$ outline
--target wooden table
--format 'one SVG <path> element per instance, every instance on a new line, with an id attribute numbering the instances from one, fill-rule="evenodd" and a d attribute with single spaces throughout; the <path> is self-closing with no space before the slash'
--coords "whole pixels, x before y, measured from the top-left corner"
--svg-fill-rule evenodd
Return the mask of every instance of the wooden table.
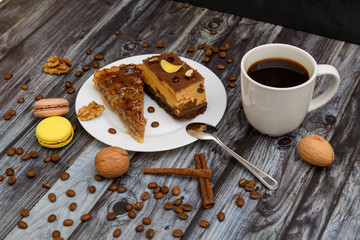
<path id="1" fill-rule="evenodd" d="M 0 3 L 0 64 L 1 88 L 0 107 L 2 115 L 13 108 L 17 113 L 9 120 L 0 119 L 0 131 L 1 141 L 0 174 L 6 178 L 0 183 L 0 239 L 51 239 L 53 230 L 59 230 L 63 239 L 112 239 L 114 230 L 119 227 L 122 232 L 121 239 L 134 239 L 145 238 L 145 231 L 150 228 L 155 229 L 154 239 L 173 239 L 172 231 L 179 228 L 184 232 L 183 239 L 356 239 L 360 234 L 360 199 L 359 129 L 360 113 L 359 86 L 360 46 L 240 17 L 196 7 L 183 8 L 183 4 L 170 1 L 132 1 L 128 0 L 86 1 L 73 0 L 36 1 L 6 0 Z M 199 141 L 180 148 L 167 151 L 146 153 L 130 152 L 131 162 L 128 172 L 120 178 L 95 182 L 94 158 L 98 151 L 108 146 L 91 137 L 79 124 L 74 108 L 77 92 L 68 94 L 64 85 L 66 80 L 71 82 L 77 91 L 93 73 L 94 69 L 86 72 L 79 78 L 73 76 L 83 65 L 91 63 L 94 54 L 101 53 L 106 59 L 99 62 L 102 67 L 122 57 L 173 51 L 184 57 L 200 62 L 205 55 L 203 50 L 197 50 L 198 45 L 222 46 L 227 41 L 231 46 L 226 55 L 235 59 L 230 65 L 216 54 L 205 65 L 221 79 L 227 92 L 227 106 L 224 116 L 218 125 L 220 140 L 252 163 L 271 175 L 279 181 L 279 187 L 273 192 L 258 182 L 257 191 L 262 195 L 258 200 L 252 200 L 244 189 L 237 185 L 241 178 L 254 179 L 254 176 L 213 142 Z M 246 120 L 243 109 L 239 106 L 241 102 L 240 83 L 238 78 L 235 89 L 228 87 L 228 76 L 239 75 L 239 63 L 245 52 L 256 46 L 274 42 L 292 44 L 310 52 L 319 63 L 332 64 L 339 70 L 342 82 L 335 96 L 329 103 L 317 110 L 309 113 L 300 127 L 286 136 L 274 138 L 263 135 L 253 129 Z M 47 149 L 40 146 L 35 136 L 35 129 L 40 120 L 33 115 L 34 98 L 39 94 L 48 97 L 62 97 L 69 100 L 72 109 L 66 117 L 78 127 L 73 140 L 68 146 L 58 149 Z M 141 170 L 145 167 L 172 167 L 195 168 L 194 153 L 205 153 L 209 168 L 215 170 L 211 180 L 215 196 L 215 208 L 203 210 L 197 178 L 161 175 L 144 175 Z M 145 202 L 142 210 L 138 211 L 135 219 L 130 219 L 125 210 L 125 204 L 140 201 L 140 194 L 146 190 L 149 182 L 180 188 L 183 201 L 194 206 L 187 220 L 179 220 L 174 212 L 164 210 L 164 203 L 178 198 L 168 193 L 162 200 L 155 200 L 153 196 Z M 335 150 L 335 162 L 328 167 L 314 167 L 302 161 L 297 152 L 297 145 L 301 138 L 312 133 L 319 134 L 329 141 Z M 54 55 L 70 59 L 73 64 L 70 72 L 64 75 L 48 75 L 41 71 L 46 59 Z M 38 151 L 39 155 L 36 159 L 22 160 L 19 155 L 7 156 L 7 150 L 11 147 L 22 147 L 25 152 Z M 5 170 L 10 167 L 15 170 L 16 184 L 8 185 Z M 153 221 L 139 233 L 134 230 L 144 217 L 150 217 Z M 111 183 L 127 187 L 127 193 L 112 192 L 107 189 Z M 44 163 L 44 157 L 56 153 L 62 157 L 58 162 Z M 322 92 L 329 82 L 319 80 L 314 93 Z M 92 219 L 82 223 L 79 217 L 86 213 L 92 213 Z M 205 229 L 198 225 L 201 218 L 210 221 L 210 226 Z M 17 224 L 21 219 L 27 223 L 28 229 L 18 229 Z M 64 182 L 59 177 L 65 170 L 72 177 Z M 238 197 L 244 197 L 245 205 L 241 208 L 235 204 Z M 19 211 L 24 208 L 31 210 L 29 217 L 22 217 Z M 49 202 L 48 193 L 56 193 L 57 199 L 56 203 Z M 76 192 L 76 197 L 68 198 L 65 193 L 70 188 Z M 111 221 L 106 219 L 107 212 L 116 212 L 116 218 Z M 221 211 L 226 214 L 225 221 L 219 222 L 216 216 Z M 35 170 L 36 176 L 30 179 L 26 176 L 27 170 Z M 65 219 L 72 219 L 74 223 L 69 227 L 62 226 Z M 72 202 L 77 202 L 77 209 L 72 212 L 67 209 Z M 49 214 L 54 214 L 58 217 L 51 223 L 47 221 Z M 92 195 L 87 188 L 92 184 L 97 188 Z M 6 73 L 13 73 L 13 79 L 3 80 Z M 217 64 L 225 64 L 226 70 L 217 70 Z M 156 48 L 156 44 L 161 42 L 165 44 L 165 48 Z M 195 47 L 194 53 L 187 53 L 187 47 Z M 84 54 L 87 48 L 94 50 L 92 55 Z M 147 48 L 140 47 L 143 41 L 151 45 Z M 28 84 L 29 90 L 22 90 L 21 84 Z M 26 101 L 21 104 L 16 101 L 22 96 Z M 42 183 L 48 183 L 52 188 L 45 189 Z M 116 29 L 121 30 L 121 35 L 113 34 Z M 216 34 L 210 34 L 211 30 L 217 30 Z"/>

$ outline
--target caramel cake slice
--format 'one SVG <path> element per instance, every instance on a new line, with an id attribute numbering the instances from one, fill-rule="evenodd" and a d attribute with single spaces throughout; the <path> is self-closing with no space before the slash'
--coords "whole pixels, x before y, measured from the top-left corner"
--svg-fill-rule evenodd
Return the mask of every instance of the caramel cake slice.
<path id="1" fill-rule="evenodd" d="M 143 114 L 144 98 L 142 71 L 140 66 L 133 64 L 126 65 L 125 63 L 119 66 L 114 66 L 109 69 L 104 69 L 100 71 L 95 71 L 93 80 L 94 82 L 95 89 L 99 91 L 102 99 L 111 110 L 116 113 L 131 136 L 140 143 L 143 142 L 146 120 Z"/>
<path id="2" fill-rule="evenodd" d="M 174 118 L 183 120 L 195 118 L 198 115 L 204 113 L 207 107 L 204 83 L 204 79 L 202 75 L 183 61 L 174 52 L 170 52 L 159 55 L 150 57 L 144 60 L 143 61 L 144 91 L 162 107 L 169 114 Z"/>

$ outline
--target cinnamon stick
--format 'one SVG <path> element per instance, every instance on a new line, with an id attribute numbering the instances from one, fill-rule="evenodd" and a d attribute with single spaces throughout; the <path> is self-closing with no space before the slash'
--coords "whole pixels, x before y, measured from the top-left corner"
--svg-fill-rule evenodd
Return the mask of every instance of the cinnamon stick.
<path id="1" fill-rule="evenodd" d="M 203 200 L 203 208 L 206 209 L 212 208 L 215 204 L 214 196 L 210 180 L 202 178 L 198 178 L 199 182 L 201 196 Z M 207 166 L 204 152 L 199 154 L 195 154 L 195 158 L 196 168 L 199 169 L 207 170 Z"/>
<path id="2" fill-rule="evenodd" d="M 206 179 L 209 179 L 212 175 L 213 170 L 209 169 L 200 169 L 180 168 L 144 168 L 143 171 L 144 173 L 157 174 L 171 174 L 178 175 L 189 176 Z"/>

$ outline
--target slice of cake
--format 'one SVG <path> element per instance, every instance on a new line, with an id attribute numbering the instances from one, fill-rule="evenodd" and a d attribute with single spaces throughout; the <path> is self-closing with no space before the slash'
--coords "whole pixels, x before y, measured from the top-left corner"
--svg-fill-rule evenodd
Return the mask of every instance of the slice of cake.
<path id="1" fill-rule="evenodd" d="M 124 126 L 132 137 L 137 141 L 141 143 L 143 142 L 146 120 L 143 114 L 144 97 L 142 73 L 142 70 L 140 66 L 132 64 L 127 65 L 123 64 L 123 65 L 111 67 L 110 69 L 104 69 L 100 71 L 95 71 L 93 80 L 95 88 L 99 91 L 102 99 L 109 108 L 118 115 Z"/>
<path id="2" fill-rule="evenodd" d="M 204 83 L 204 79 L 202 75 L 183 61 L 173 52 L 170 52 L 159 55 L 150 57 L 144 60 L 143 61 L 144 91 L 174 118 L 177 119 L 191 119 L 202 113 L 206 110 L 207 106 Z"/>

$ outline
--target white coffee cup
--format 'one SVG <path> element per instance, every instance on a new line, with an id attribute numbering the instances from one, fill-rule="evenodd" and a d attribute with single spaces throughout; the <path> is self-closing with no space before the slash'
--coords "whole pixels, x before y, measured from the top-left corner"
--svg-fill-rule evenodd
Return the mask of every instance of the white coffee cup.
<path id="1" fill-rule="evenodd" d="M 244 55 L 241 61 L 241 84 L 242 102 L 246 117 L 252 126 L 260 132 L 274 137 L 286 134 L 296 129 L 303 121 L 307 113 L 321 107 L 333 97 L 339 87 L 340 81 L 339 73 L 333 66 L 324 64 L 317 64 L 313 57 L 305 51 L 297 47 L 285 44 L 267 44 L 253 48 Z M 247 73 L 250 66 L 255 62 L 271 58 L 285 58 L 293 60 L 304 66 L 308 71 L 310 78 L 302 84 L 293 87 L 281 88 L 267 86 L 259 83 L 252 79 Z M 332 80 L 328 88 L 320 95 L 313 99 L 313 94 L 316 80 L 320 75 L 332 75 Z"/>

